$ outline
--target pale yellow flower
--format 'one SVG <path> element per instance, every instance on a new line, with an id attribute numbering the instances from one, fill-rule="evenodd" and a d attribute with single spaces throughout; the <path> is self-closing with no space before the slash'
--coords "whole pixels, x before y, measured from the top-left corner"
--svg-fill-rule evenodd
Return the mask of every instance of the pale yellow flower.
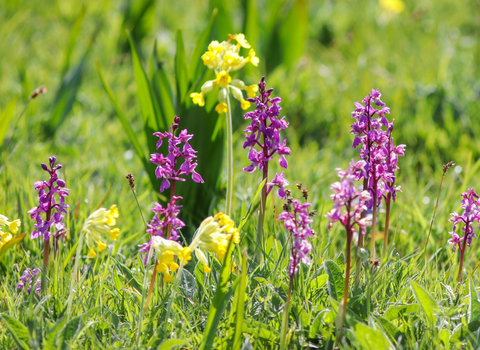
<path id="1" fill-rule="evenodd" d="M 405 6 L 404 2 L 401 0 L 379 0 L 381 7 L 385 10 L 390 11 L 396 13 L 400 13 L 404 10 Z"/>
<path id="2" fill-rule="evenodd" d="M 258 87 L 248 87 L 241 81 L 237 79 L 232 80 L 231 73 L 244 67 L 246 63 L 251 63 L 256 66 L 259 64 L 259 58 L 255 56 L 255 51 L 251 49 L 247 57 L 241 56 L 240 51 L 241 48 L 249 49 L 251 46 L 246 39 L 244 34 L 239 33 L 234 35 L 229 35 L 229 40 L 221 42 L 213 41 L 209 44 L 208 49 L 202 56 L 202 60 L 207 67 L 214 70 L 216 78 L 205 83 L 201 89 L 201 93 L 191 93 L 190 96 L 195 104 L 201 106 L 205 106 L 204 95 L 209 92 L 215 87 L 220 88 L 219 97 L 224 96 L 224 98 L 219 98 L 219 103 L 215 109 L 219 113 L 227 113 L 228 109 L 225 104 L 228 95 L 231 91 L 232 86 L 240 89 L 239 93 L 233 95 L 241 104 L 242 109 L 250 108 L 250 104 L 243 98 L 241 90 L 247 91 L 247 97 L 254 97 Z M 230 43 L 234 39 L 238 44 Z M 220 93 L 221 90 L 225 90 L 225 93 Z"/>
<path id="3" fill-rule="evenodd" d="M 119 212 L 116 205 L 112 205 L 109 210 L 102 208 L 96 210 L 89 216 L 82 227 L 81 232 L 84 232 L 86 237 L 86 243 L 89 249 L 88 257 L 96 257 L 95 244 L 99 253 L 108 247 L 102 240 L 102 235 L 109 235 L 114 242 L 117 238 L 119 233 L 119 228 L 110 228 L 116 224 L 116 220 L 119 216 Z"/>
<path id="4" fill-rule="evenodd" d="M 12 233 L 17 233 L 19 228 L 21 224 L 21 221 L 18 219 L 11 222 L 9 220 L 6 216 L 2 215 L 0 215 L 0 226 L 8 226 L 10 229 Z"/>

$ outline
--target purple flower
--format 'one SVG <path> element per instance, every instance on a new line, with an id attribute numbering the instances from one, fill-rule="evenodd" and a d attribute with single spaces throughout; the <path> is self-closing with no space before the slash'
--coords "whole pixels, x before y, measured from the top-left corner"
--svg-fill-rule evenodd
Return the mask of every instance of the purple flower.
<path id="1" fill-rule="evenodd" d="M 308 265 L 311 261 L 308 255 L 311 251 L 312 246 L 308 240 L 315 233 L 310 226 L 313 221 L 307 209 L 312 205 L 307 202 L 303 203 L 296 199 L 285 196 L 286 201 L 283 208 L 284 210 L 279 216 L 278 220 L 283 221 L 285 227 L 290 233 L 292 239 L 289 272 L 290 279 L 294 274 L 298 272 L 298 266 L 301 261 Z M 288 184 L 287 180 L 283 179 L 283 173 L 275 176 Z"/>
<path id="2" fill-rule="evenodd" d="M 281 108 L 279 104 L 282 99 L 278 97 L 270 98 L 273 89 L 266 90 L 265 76 L 258 85 L 260 95 L 254 98 L 249 98 L 248 101 L 252 102 L 256 102 L 256 110 L 245 114 L 245 119 L 251 119 L 251 124 L 244 130 L 246 139 L 243 145 L 243 149 L 250 147 L 248 158 L 251 163 L 248 167 L 243 168 L 243 171 L 252 172 L 257 169 L 262 170 L 268 167 L 268 162 L 273 159 L 275 153 L 281 156 L 279 160 L 280 167 L 287 168 L 288 164 L 285 155 L 290 155 L 290 150 L 286 145 L 286 140 L 281 141 L 280 134 L 280 130 L 284 130 L 288 127 L 289 123 L 285 121 L 285 117 L 279 118 Z M 258 145 L 259 151 L 254 149 Z"/>
<path id="3" fill-rule="evenodd" d="M 169 132 L 155 132 L 154 135 L 159 137 L 156 147 L 159 148 L 162 146 L 164 138 L 168 138 L 168 155 L 165 157 L 161 154 L 156 153 L 152 154 L 150 161 L 157 166 L 155 173 L 157 178 L 163 178 L 163 179 L 160 189 L 160 193 L 171 187 L 170 180 L 186 181 L 180 176 L 184 175 L 187 176 L 191 175 L 194 182 L 200 183 L 204 183 L 204 181 L 200 175 L 194 171 L 197 165 L 195 151 L 188 142 L 193 136 L 192 134 L 187 134 L 187 130 L 185 129 L 180 132 L 179 136 L 175 136 L 175 131 L 178 129 L 179 117 L 175 117 Z M 179 166 L 179 158 L 183 158 L 184 162 Z M 179 146 L 183 143 L 182 150 Z"/>
<path id="4" fill-rule="evenodd" d="M 451 233 L 452 238 L 447 242 L 453 244 L 453 250 L 455 253 L 457 244 L 461 251 L 463 251 L 466 245 L 470 247 L 473 238 L 477 238 L 473 231 L 473 223 L 475 222 L 479 223 L 479 230 L 480 228 L 480 211 L 479 213 L 480 203 L 479 198 L 474 189 L 468 189 L 466 193 L 462 193 L 462 197 L 461 206 L 464 210 L 460 216 L 457 212 L 450 213 L 451 217 L 448 221 L 453 222 L 453 229 Z M 457 224 L 464 223 L 464 227 L 461 228 L 464 233 L 464 236 L 460 238 L 458 234 L 456 234 Z"/>
<path id="5" fill-rule="evenodd" d="M 328 228 L 330 229 L 333 223 L 339 221 L 346 229 L 347 233 L 352 234 L 359 229 L 361 234 L 365 235 L 365 229 L 368 224 L 367 220 L 361 217 L 362 212 L 366 210 L 365 202 L 371 198 L 369 191 L 358 191 L 355 181 L 362 172 L 363 174 L 366 162 L 362 160 L 356 163 L 352 160 L 347 170 L 345 171 L 339 168 L 336 169 L 341 180 L 332 184 L 331 188 L 334 193 L 331 196 L 334 202 L 332 210 L 325 215 L 329 220 Z"/>
<path id="6" fill-rule="evenodd" d="M 46 164 L 41 164 L 42 169 L 49 173 L 50 177 L 48 181 L 38 181 L 34 183 L 35 189 L 39 191 L 39 205 L 28 211 L 31 218 L 35 220 L 34 229 L 31 234 L 31 239 L 36 239 L 41 235 L 47 243 L 52 235 L 52 228 L 55 227 L 55 231 L 62 230 L 66 227 L 63 222 L 64 217 L 67 212 L 68 205 L 65 204 L 65 197 L 69 195 L 69 189 L 65 188 L 66 184 L 64 180 L 58 178 L 57 171 L 62 165 L 55 165 L 56 157 L 49 157 L 50 170 Z M 45 213 L 45 219 L 41 217 Z"/>
<path id="7" fill-rule="evenodd" d="M 394 146 L 392 135 L 394 119 L 390 124 L 385 116 L 390 113 L 390 109 L 380 100 L 381 94 L 378 90 L 372 89 L 372 92 L 363 99 L 363 104 L 355 102 L 355 109 L 352 113 L 352 117 L 356 120 L 351 126 L 351 133 L 354 135 L 353 148 L 361 146 L 359 151 L 360 159 L 365 161 L 365 171 L 356 178 L 357 180 L 362 179 L 367 179 L 367 187 L 371 194 L 372 199 L 366 202 L 367 207 L 371 209 L 373 206 L 373 199 L 375 196 L 377 205 L 381 202 L 382 197 L 386 197 L 387 193 L 391 195 L 395 202 L 396 192 L 400 191 L 400 187 L 395 186 L 396 177 L 395 173 L 399 169 L 397 165 L 398 156 L 404 156 L 405 145 Z M 374 106 L 381 107 L 380 109 L 375 108 Z"/>
<path id="8" fill-rule="evenodd" d="M 274 186 L 279 187 L 279 191 L 278 189 L 277 194 L 281 199 L 286 199 L 286 194 L 284 188 L 285 186 L 289 185 L 289 184 L 288 180 L 284 179 L 284 172 L 283 172 L 279 174 L 277 173 L 270 183 L 266 183 L 267 189 L 267 196 L 273 188 Z"/>
<path id="9" fill-rule="evenodd" d="M 39 276 L 34 283 L 34 276 L 38 276 L 40 272 L 39 268 L 33 269 L 27 268 L 24 272 L 22 276 L 20 277 L 20 281 L 17 286 L 17 289 L 21 290 L 25 289 L 29 295 L 31 292 L 31 288 L 35 288 L 35 294 L 39 295 L 41 292 L 41 279 Z"/>

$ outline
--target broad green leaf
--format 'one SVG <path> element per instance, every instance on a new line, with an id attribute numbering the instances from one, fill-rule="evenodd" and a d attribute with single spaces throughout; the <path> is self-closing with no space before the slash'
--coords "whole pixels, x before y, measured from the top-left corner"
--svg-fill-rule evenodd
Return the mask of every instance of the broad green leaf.
<path id="1" fill-rule="evenodd" d="M 155 65 L 155 70 L 152 75 L 151 81 L 152 87 L 152 93 L 154 97 L 154 102 L 158 107 L 165 126 L 167 128 L 171 125 L 176 115 L 173 102 L 173 96 L 171 87 L 163 67 L 163 65 L 160 61 L 159 63 Z M 156 44 L 155 42 L 154 51 L 154 62 L 158 61 L 156 57 Z"/>
<path id="2" fill-rule="evenodd" d="M 439 312 L 440 308 L 434 298 L 421 286 L 412 280 L 410 280 L 412 290 L 416 300 L 422 308 L 429 323 L 431 327 L 435 326 L 436 320 L 435 314 Z"/>
<path id="3" fill-rule="evenodd" d="M 189 85 L 188 70 L 187 62 L 183 40 L 182 33 L 180 29 L 177 30 L 176 43 L 175 68 L 175 73 L 177 92 L 177 99 L 180 106 L 185 100 Z"/>
<path id="4" fill-rule="evenodd" d="M 22 241 L 26 235 L 26 233 L 19 235 L 14 237 L 3 246 L 0 250 L 0 262 L 2 261 L 7 251 L 16 244 Z"/>
<path id="5" fill-rule="evenodd" d="M 56 341 L 58 337 L 58 332 L 63 328 L 67 321 L 67 317 L 63 317 L 51 328 L 46 332 L 45 343 L 43 349 L 44 350 L 57 350 Z"/>
<path id="6" fill-rule="evenodd" d="M 257 189 L 247 212 L 245 216 L 243 217 L 238 226 L 239 231 L 241 230 L 247 221 L 251 213 L 252 209 L 253 206 L 260 194 L 265 184 L 267 179 L 264 179 L 257 188 Z"/>
<path id="7" fill-rule="evenodd" d="M 478 299 L 478 296 L 476 291 L 475 286 L 472 281 L 473 280 L 470 280 L 469 285 L 469 289 L 470 299 L 469 303 L 468 322 L 470 323 L 476 320 L 480 320 L 480 303 Z"/>
<path id="8" fill-rule="evenodd" d="M 81 85 L 84 73 L 84 69 L 90 48 L 90 46 L 77 64 L 77 65 L 68 71 L 63 78 L 60 86 L 58 89 L 51 107 L 51 117 L 47 124 L 45 124 L 45 132 L 49 135 L 54 135 L 60 126 L 65 120 L 68 115 L 71 111 L 76 100 L 77 93 Z"/>
<path id="9" fill-rule="evenodd" d="M 221 42 L 228 39 L 228 34 L 236 34 L 233 26 L 231 17 L 228 10 L 230 8 L 227 2 L 220 0 L 209 0 L 209 10 L 212 11 L 216 8 L 218 10 L 217 17 L 215 23 L 214 30 L 215 40 Z"/>
<path id="10" fill-rule="evenodd" d="M 237 296 L 238 300 L 236 313 L 235 326 L 235 333 L 234 338 L 233 349 L 240 349 L 242 344 L 241 339 L 242 341 L 242 334 L 244 317 L 245 307 L 246 292 L 247 278 L 247 258 L 245 250 L 242 255 L 242 269 L 241 280 L 239 285 L 237 289 Z"/>
<path id="11" fill-rule="evenodd" d="M 293 5 L 283 22 L 279 33 L 280 45 L 282 52 L 283 63 L 290 66 L 299 58 L 303 55 L 304 50 L 308 37 L 308 23 L 309 21 L 307 0 L 294 0 Z"/>
<path id="12" fill-rule="evenodd" d="M 137 93 L 140 105 L 141 113 L 148 142 L 149 149 L 153 148 L 156 142 L 150 142 L 156 138 L 152 134 L 157 131 L 164 130 L 166 125 L 159 125 L 157 121 L 161 121 L 161 118 L 157 118 L 152 101 L 152 98 L 146 73 L 140 60 L 133 38 L 129 34 L 129 40 L 132 53 L 132 61 L 134 70 L 134 74 L 137 87 Z"/>
<path id="13" fill-rule="evenodd" d="M 244 320 L 243 327 L 243 332 L 257 336 L 257 337 L 272 341 L 273 340 L 278 338 L 279 334 L 277 330 L 273 327 L 267 324 L 248 318 Z"/>
<path id="14" fill-rule="evenodd" d="M 21 349 L 29 349 L 28 342 L 29 344 L 29 339 L 28 332 L 27 328 L 14 318 L 10 316 L 5 314 L 1 314 L 2 321 L 5 327 L 11 334 L 18 347 Z"/>
<path id="15" fill-rule="evenodd" d="M 345 278 L 343 276 L 343 272 L 339 266 L 335 262 L 331 260 L 326 260 L 324 263 L 324 268 L 328 276 L 327 287 L 328 292 L 330 296 L 334 299 L 338 301 L 343 297 L 344 291 Z"/>
<path id="16" fill-rule="evenodd" d="M 185 340 L 172 339 L 163 342 L 155 349 L 160 350 L 167 350 L 174 349 L 180 346 L 186 345 L 189 343 Z"/>
<path id="17" fill-rule="evenodd" d="M 207 50 L 208 42 L 211 32 L 214 21 L 218 10 L 215 9 L 212 14 L 209 22 L 207 26 L 197 40 L 197 44 L 193 53 L 190 60 L 189 71 L 189 80 L 194 83 L 200 76 L 203 69 L 203 62 L 201 62 L 201 57 L 203 53 Z"/>
<path id="18" fill-rule="evenodd" d="M 259 49 L 257 46 L 258 32 L 259 28 L 258 17 L 258 5 L 255 0 L 242 0 L 245 15 L 244 18 L 244 25 L 243 34 L 245 34 L 247 40 L 251 44 L 252 48 L 256 50 L 257 56 L 259 55 Z M 253 72 L 259 68 L 249 64 L 244 66 L 244 71 L 247 76 L 253 75 Z"/>
<path id="19" fill-rule="evenodd" d="M 359 322 L 355 324 L 354 329 L 354 334 L 358 342 L 361 345 L 361 349 L 378 350 L 394 349 L 393 345 L 392 345 L 387 337 L 381 331 L 373 329 L 364 324 Z"/>
<path id="20" fill-rule="evenodd" d="M 389 336 L 390 340 L 395 342 L 399 334 L 401 333 L 397 326 L 392 323 L 392 322 L 385 318 L 377 315 L 376 319 L 383 329 L 387 334 Z"/>
<path id="21" fill-rule="evenodd" d="M 17 94 L 10 102 L 7 106 L 0 114 L 0 146 L 2 146 L 8 127 L 15 110 L 15 106 L 18 98 Z"/>
<path id="22" fill-rule="evenodd" d="M 85 5 L 82 5 L 80 12 L 73 26 L 67 41 L 65 53 L 65 59 L 62 70 L 62 76 L 64 76 L 67 72 L 70 67 L 70 63 L 72 54 L 78 37 L 80 33 L 82 24 L 85 16 L 86 10 Z"/>
<path id="23" fill-rule="evenodd" d="M 410 305 L 405 305 L 395 306 L 390 308 L 385 312 L 384 317 L 385 319 L 390 320 L 390 321 L 407 314 L 414 313 L 418 312 L 421 309 L 419 305 L 415 304 L 408 304 Z"/>
<path id="24" fill-rule="evenodd" d="M 137 137 L 133 131 L 128 120 L 118 105 L 112 91 L 109 86 L 105 79 L 99 63 L 97 61 L 97 69 L 104 88 L 108 96 L 114 107 L 117 116 L 125 131 L 137 154 L 141 160 L 150 178 L 152 185 L 156 182 L 154 171 L 148 171 L 152 169 L 152 165 L 147 159 L 144 151 Z"/>
<path id="25" fill-rule="evenodd" d="M 235 245 L 232 240 L 230 240 L 224 260 L 223 265 L 216 288 L 213 300 L 210 306 L 202 342 L 200 349 L 213 349 L 213 343 L 218 325 L 224 313 L 224 310 L 227 302 L 233 294 L 237 285 L 241 278 L 237 278 L 233 286 L 230 286 L 229 279 L 230 279 L 232 263 L 232 253 Z"/>

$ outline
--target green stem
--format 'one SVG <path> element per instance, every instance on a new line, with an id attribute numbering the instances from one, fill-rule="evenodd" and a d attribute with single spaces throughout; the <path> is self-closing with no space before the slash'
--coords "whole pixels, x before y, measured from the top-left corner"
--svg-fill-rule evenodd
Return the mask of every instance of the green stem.
<path id="1" fill-rule="evenodd" d="M 463 267 L 464 259 L 464 255 L 466 247 L 466 241 L 467 243 L 466 235 L 465 235 L 463 243 L 463 246 L 460 253 L 460 263 L 458 275 L 457 279 L 457 283 L 459 283 L 461 282 L 461 278 Z M 466 229 L 465 233 L 466 232 L 468 233 L 469 228 L 469 224 L 467 222 Z"/>
<path id="2" fill-rule="evenodd" d="M 360 282 L 361 272 L 362 259 L 360 255 L 360 249 L 363 249 L 364 245 L 364 237 L 359 231 L 357 248 L 356 252 L 357 258 L 356 264 L 355 279 L 354 285 L 356 289 L 357 288 Z M 368 180 L 364 178 L 363 186 L 363 190 L 366 190 L 368 187 Z M 364 210 L 361 214 L 361 218 L 365 218 L 365 212 Z"/>
<path id="3" fill-rule="evenodd" d="M 287 331 L 288 327 L 289 311 L 291 298 L 291 294 L 293 286 L 293 274 L 290 279 L 290 281 L 287 299 L 285 308 L 283 313 L 281 329 L 280 340 L 280 350 L 284 350 L 286 349 Z"/>
<path id="4" fill-rule="evenodd" d="M 259 221 L 256 238 L 256 242 L 258 246 L 256 253 L 256 260 L 259 264 L 261 261 L 263 245 L 263 241 L 264 223 L 266 208 L 267 192 L 266 194 L 267 188 L 266 184 L 262 189 L 262 194 Z M 268 178 L 268 162 L 264 162 L 263 173 L 262 181 Z M 264 157 L 267 158 L 268 154 L 267 148 L 265 146 L 264 151 Z M 264 138 L 265 140 L 265 135 Z"/>
<path id="5" fill-rule="evenodd" d="M 228 90 L 226 96 L 227 104 L 226 122 L 227 134 L 227 184 L 226 207 L 226 214 L 231 216 L 232 211 L 233 193 L 233 185 L 234 181 L 233 176 L 233 169 L 234 165 L 233 156 L 233 148 L 232 133 L 233 135 L 232 126 L 232 120 L 231 109 Z"/>
<path id="6" fill-rule="evenodd" d="M 390 215 L 391 207 L 391 194 L 390 192 L 387 196 L 386 203 L 386 213 L 384 239 L 384 252 L 385 258 L 387 255 L 388 240 L 389 230 Z"/>
<path id="7" fill-rule="evenodd" d="M 371 254 L 372 262 L 375 261 L 376 257 L 375 247 L 376 231 L 376 227 L 377 207 L 377 203 L 376 192 L 375 190 L 373 197 L 373 203 L 372 208 L 373 212 L 372 219 L 372 227 L 371 248 Z M 376 189 L 377 184 L 375 182 L 374 185 Z"/>

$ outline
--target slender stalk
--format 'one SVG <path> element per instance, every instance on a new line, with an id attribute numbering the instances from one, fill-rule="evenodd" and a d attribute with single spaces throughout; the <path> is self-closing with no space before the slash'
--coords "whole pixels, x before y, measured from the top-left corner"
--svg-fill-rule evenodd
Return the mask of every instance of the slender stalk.
<path id="1" fill-rule="evenodd" d="M 286 341 L 288 325 L 289 313 L 290 303 L 291 299 L 291 295 L 293 287 L 293 274 L 290 278 L 290 280 L 288 294 L 285 308 L 283 313 L 282 320 L 280 339 L 280 350 L 285 350 L 286 348 Z"/>
<path id="2" fill-rule="evenodd" d="M 364 237 L 360 232 L 358 236 L 358 241 L 356 253 L 357 257 L 354 287 L 358 287 L 360 280 L 361 275 L 361 271 L 362 259 L 360 255 L 360 250 L 363 249 L 364 245 Z M 364 179 L 363 184 L 363 190 L 367 190 L 368 186 L 368 179 Z M 361 217 L 364 218 L 365 216 L 365 211 L 363 211 Z"/>
<path id="3" fill-rule="evenodd" d="M 376 258 L 375 245 L 376 227 L 377 207 L 377 193 L 376 188 L 377 190 L 377 184 L 375 180 L 374 183 L 374 188 L 373 199 L 372 212 L 373 210 L 372 217 L 372 227 L 371 248 L 371 254 L 372 260 L 373 262 Z M 375 177 L 375 173 L 374 171 L 374 175 Z"/>
<path id="4" fill-rule="evenodd" d="M 466 238 L 466 234 L 463 241 L 463 246 L 460 253 L 460 262 L 458 275 L 457 279 L 457 283 L 460 283 L 461 281 L 462 270 L 463 270 L 464 257 L 466 246 L 467 239 Z M 467 221 L 465 233 L 466 232 L 468 233 L 469 228 L 469 224 Z"/>
<path id="5" fill-rule="evenodd" d="M 386 216 L 385 221 L 384 240 L 384 254 L 386 257 L 387 253 L 388 242 L 389 230 L 390 215 L 391 207 L 391 193 L 388 193 L 386 200 Z"/>
<path id="6" fill-rule="evenodd" d="M 231 109 L 228 90 L 226 96 L 227 104 L 226 122 L 227 134 L 227 184 L 226 207 L 226 214 L 230 216 L 232 212 L 233 192 L 234 179 L 233 178 L 233 162 L 234 164 L 233 157 L 232 124 L 232 120 Z"/>
<path id="7" fill-rule="evenodd" d="M 267 192 L 267 187 L 265 184 L 262 189 L 262 194 L 260 211 L 258 228 L 256 238 L 256 242 L 258 246 L 256 253 L 256 259 L 257 263 L 261 263 L 261 259 L 263 244 L 263 232 L 265 215 L 266 209 Z M 262 181 L 268 178 L 268 161 L 263 162 L 263 172 Z M 268 158 L 268 150 L 266 144 L 266 138 L 264 134 L 264 144 L 263 153 L 265 158 Z"/>
<path id="8" fill-rule="evenodd" d="M 443 182 L 445 176 L 445 172 L 444 170 L 440 184 L 439 190 L 437 196 L 436 203 L 431 221 L 427 238 L 425 245 L 424 251 L 426 252 L 427 247 L 428 245 L 429 239 L 432 229 L 436 214 L 438 208 L 439 198 Z"/>

